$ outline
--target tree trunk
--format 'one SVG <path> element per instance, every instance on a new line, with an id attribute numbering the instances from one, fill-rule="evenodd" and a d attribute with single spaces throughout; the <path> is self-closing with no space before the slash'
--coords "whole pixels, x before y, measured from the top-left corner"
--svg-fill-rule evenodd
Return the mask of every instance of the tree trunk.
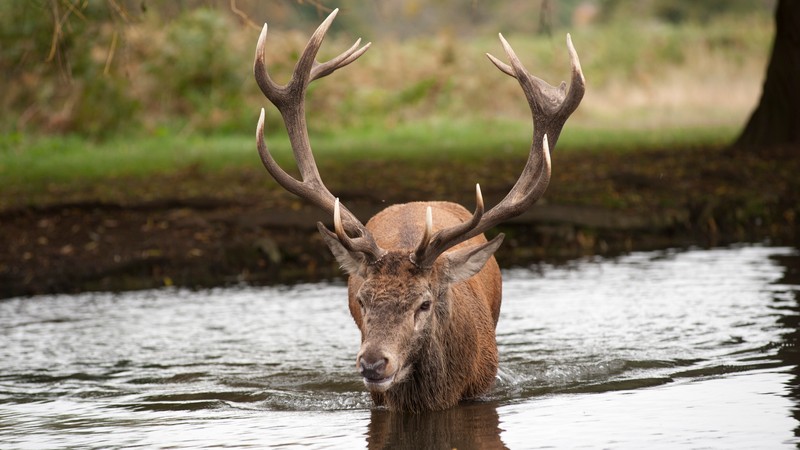
<path id="1" fill-rule="evenodd" d="M 734 148 L 755 150 L 760 152 L 770 148 L 783 147 L 791 147 L 797 149 L 791 154 L 800 154 L 800 0 L 779 0 L 775 15 L 776 31 L 771 55 L 767 70 L 760 101 L 741 134 L 733 145 Z"/>

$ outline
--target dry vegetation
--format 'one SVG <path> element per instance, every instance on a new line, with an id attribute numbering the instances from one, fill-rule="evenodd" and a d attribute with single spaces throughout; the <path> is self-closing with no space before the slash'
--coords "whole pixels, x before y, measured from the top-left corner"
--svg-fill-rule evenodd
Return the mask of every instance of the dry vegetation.
<path id="1" fill-rule="evenodd" d="M 413 4 L 402 11 L 378 11 L 371 15 L 352 9 L 340 13 L 343 28 L 360 18 L 372 21 L 351 26 L 374 46 L 356 65 L 313 88 L 309 101 L 313 128 L 329 131 L 348 126 L 386 126 L 411 121 L 508 118 L 527 121 L 526 106 L 514 82 L 496 71 L 482 54 L 503 52 L 494 33 L 502 30 L 535 73 L 552 82 L 567 78 L 568 64 L 563 35 L 570 30 L 580 54 L 588 81 L 587 97 L 571 125 L 597 128 L 654 127 L 740 126 L 757 100 L 773 28 L 768 13 L 715 17 L 704 23 L 669 24 L 650 18 L 625 18 L 557 27 L 552 36 L 537 34 L 518 19 L 536 8 L 498 8 L 500 20 L 471 27 L 449 24 L 432 33 L 426 28 L 399 38 L 391 25 L 402 12 L 406 25 L 431 12 Z M 226 7 L 189 9 L 167 13 L 151 12 L 126 20 L 92 22 L 91 7 L 80 17 L 54 2 L 63 26 L 55 33 L 49 6 L 5 6 L 6 37 L 17 44 L 3 50 L 6 79 L 2 87 L 3 132 L 76 133 L 102 137 L 117 132 L 159 133 L 166 129 L 208 133 L 251 132 L 254 117 L 265 102 L 252 81 L 250 70 L 259 16 L 238 15 Z M 273 7 L 275 20 L 270 17 L 269 58 L 272 73 L 286 78 L 317 19 L 313 17 L 298 23 L 284 9 Z M 357 35 L 338 29 L 323 47 L 323 57 L 347 47 Z M 279 123 L 275 114 L 269 116 L 273 130 Z M 38 38 L 22 38 L 32 31 Z"/>

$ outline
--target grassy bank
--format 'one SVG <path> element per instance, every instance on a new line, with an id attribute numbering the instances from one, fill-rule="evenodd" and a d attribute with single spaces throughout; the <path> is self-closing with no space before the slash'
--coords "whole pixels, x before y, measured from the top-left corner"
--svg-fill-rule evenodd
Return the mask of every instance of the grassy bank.
<path id="1" fill-rule="evenodd" d="M 196 196 L 216 197 L 234 195 L 235 189 L 220 190 L 218 186 L 195 187 L 163 186 L 160 194 L 145 181 L 149 178 L 162 178 L 190 171 L 201 173 L 225 172 L 262 173 L 265 186 L 271 186 L 258 158 L 254 136 L 238 134 L 202 136 L 174 134 L 165 134 L 158 136 L 132 136 L 96 141 L 77 136 L 55 137 L 21 135 L 5 136 L 0 145 L 0 209 L 92 200 L 125 203 L 158 195 L 167 197 Z M 337 133 L 318 133 L 311 138 L 323 177 L 334 179 L 344 176 L 348 167 L 396 161 L 410 171 L 423 171 L 432 164 L 445 165 L 456 160 L 460 166 L 477 168 L 491 159 L 517 159 L 526 155 L 530 145 L 530 124 L 525 122 L 499 121 L 488 123 L 464 122 L 408 123 L 390 128 L 353 128 Z M 568 126 L 558 144 L 557 152 L 622 152 L 639 150 L 722 146 L 733 138 L 737 130 L 731 127 L 716 127 L 606 130 Z M 267 136 L 268 147 L 285 168 L 291 169 L 294 163 L 286 134 L 281 130 Z M 128 190 L 109 188 L 124 184 L 129 181 Z"/>
<path id="2" fill-rule="evenodd" d="M 116 145 L 152 149 L 153 155 L 135 151 L 123 164 L 117 159 L 105 159 L 106 143 L 64 158 L 60 166 L 42 165 L 30 183 L 16 174 L 3 177 L 0 218 L 0 264 L 0 297 L 39 293 L 131 289 L 171 285 L 194 287 L 241 283 L 285 283 L 340 275 L 315 228 L 315 221 L 331 221 L 324 213 L 278 188 L 258 162 L 250 136 L 172 141 L 182 149 L 162 150 L 167 138 L 147 144 L 118 141 Z M 505 266 L 526 265 L 541 259 L 562 259 L 594 254 L 609 255 L 635 250 L 766 240 L 787 245 L 797 243 L 800 183 L 798 161 L 788 153 L 768 158 L 750 153 L 730 153 L 721 148 L 698 146 L 698 138 L 688 146 L 649 148 L 618 146 L 621 151 L 566 145 L 553 156 L 553 177 L 544 199 L 525 214 L 499 228 L 507 237 L 497 256 Z M 507 138 L 489 152 L 477 145 L 422 154 L 419 146 L 408 160 L 395 156 L 415 137 L 397 134 L 398 140 L 371 159 L 359 158 L 372 150 L 365 145 L 354 151 L 344 136 L 318 138 L 320 169 L 328 187 L 364 221 L 386 205 L 405 201 L 439 199 L 473 205 L 473 183 L 480 181 L 487 205 L 493 205 L 507 193 L 525 161 L 527 139 L 509 147 Z M 289 152 L 279 139 L 272 139 L 285 162 Z M 323 150 L 327 144 L 344 146 L 351 151 Z M 78 176 L 79 171 L 91 166 L 91 174 Z M 148 166 L 158 158 L 168 162 Z"/>

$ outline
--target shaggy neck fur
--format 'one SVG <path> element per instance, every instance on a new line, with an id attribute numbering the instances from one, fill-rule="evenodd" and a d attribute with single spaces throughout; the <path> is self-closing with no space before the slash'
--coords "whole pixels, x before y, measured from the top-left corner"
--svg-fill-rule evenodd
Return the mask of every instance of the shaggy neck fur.
<path id="1" fill-rule="evenodd" d="M 412 370 L 407 379 L 381 394 L 372 394 L 375 402 L 386 406 L 393 410 L 402 410 L 416 413 L 428 410 L 442 410 L 456 405 L 461 399 L 474 397 L 485 392 L 494 380 L 497 365 L 496 356 L 476 354 L 477 344 L 477 330 L 467 321 L 459 319 L 457 314 L 453 314 L 452 306 L 447 298 L 441 298 L 437 303 L 435 313 L 426 333 L 421 336 L 410 359 Z M 493 371 L 474 371 L 480 359 L 488 360 L 489 367 L 493 367 Z"/>

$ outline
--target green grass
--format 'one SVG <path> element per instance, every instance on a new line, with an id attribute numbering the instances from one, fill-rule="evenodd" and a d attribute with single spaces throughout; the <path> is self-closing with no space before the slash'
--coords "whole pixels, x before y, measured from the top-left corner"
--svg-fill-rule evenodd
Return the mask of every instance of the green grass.
<path id="1" fill-rule="evenodd" d="M 710 126 L 662 128 L 656 129 L 608 129 L 580 128 L 570 129 L 568 124 L 558 143 L 559 150 L 568 151 L 628 151 L 662 149 L 683 149 L 697 147 L 720 147 L 731 143 L 739 131 L 739 127 L 729 126 Z"/>
<path id="2" fill-rule="evenodd" d="M 160 136 L 124 137 L 98 142 L 74 136 L 60 137 L 6 136 L 0 145 L 0 189 L 23 186 L 34 191 L 37 185 L 79 181 L 93 182 L 122 177 L 146 177 L 156 174 L 165 174 L 195 167 L 208 171 L 260 167 L 254 136 L 238 135 L 186 136 L 177 134 L 165 134 Z M 491 124 L 465 121 L 404 124 L 385 130 L 375 127 L 312 135 L 312 145 L 319 165 L 326 166 L 369 160 L 396 160 L 413 165 L 415 161 L 421 164 L 453 158 L 463 161 L 478 161 L 504 154 L 518 154 L 527 152 L 530 144 L 530 125 L 524 122 L 498 121 Z M 720 146 L 733 139 L 737 130 L 730 127 L 683 128 L 648 130 L 629 129 L 607 130 L 566 126 L 558 145 L 558 151 L 631 151 L 639 149 Z M 288 168 L 292 165 L 291 151 L 284 133 L 267 135 L 268 146 L 280 163 Z"/>

